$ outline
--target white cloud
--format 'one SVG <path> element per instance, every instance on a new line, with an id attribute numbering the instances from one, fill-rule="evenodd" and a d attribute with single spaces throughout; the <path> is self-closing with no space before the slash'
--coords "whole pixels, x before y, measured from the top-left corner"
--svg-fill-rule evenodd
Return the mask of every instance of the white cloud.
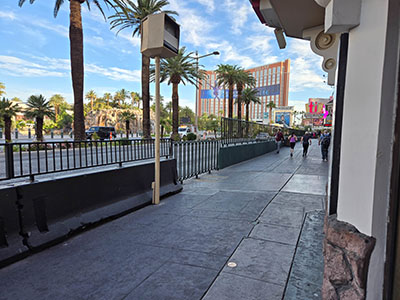
<path id="1" fill-rule="evenodd" d="M 288 45 L 288 52 L 294 57 L 291 61 L 290 82 L 290 88 L 291 92 L 303 91 L 306 89 L 317 89 L 326 91 L 330 91 L 331 87 L 324 83 L 323 76 L 324 73 L 321 67 L 322 59 L 323 58 L 313 53 L 310 47 L 310 42 L 296 39 L 292 39 Z"/>
<path id="2" fill-rule="evenodd" d="M 0 18 L 9 19 L 11 20 L 15 20 L 16 19 L 16 15 L 12 12 L 8 11 L 10 12 L 0 11 Z"/>
<path id="3" fill-rule="evenodd" d="M 247 21 L 250 14 L 254 13 L 248 1 L 236 0 L 225 0 L 225 6 L 227 10 L 227 14 L 231 16 L 230 21 L 231 19 L 231 28 L 233 33 L 236 34 L 240 34 L 242 33 L 242 29 L 246 24 Z"/>
<path id="4" fill-rule="evenodd" d="M 213 0 L 197 0 L 195 1 L 205 6 L 206 7 L 208 12 L 211 13 L 215 10 L 215 1 Z"/>
<path id="5" fill-rule="evenodd" d="M 178 22 L 181 26 L 181 40 L 183 40 L 187 43 L 190 43 L 197 47 L 205 45 L 209 42 L 215 40 L 212 36 L 212 31 L 216 25 L 215 20 L 212 22 L 208 19 L 201 17 L 197 10 L 187 8 L 181 1 L 175 0 L 170 0 L 170 5 L 169 9 L 177 11 L 180 15 L 176 17 L 178 20 Z"/>
<path id="6" fill-rule="evenodd" d="M 25 77 L 65 77 L 69 76 L 70 70 L 70 59 L 63 59 L 44 57 L 30 56 L 31 60 L 35 60 L 36 62 L 29 61 L 13 56 L 0 56 L 0 70 L 12 76 Z M 95 74 L 99 76 L 103 76 L 109 78 L 110 80 L 130 82 L 140 82 L 141 78 L 141 70 L 130 70 L 117 67 L 103 67 L 92 63 L 93 64 L 85 64 L 85 72 L 87 77 L 90 74 Z"/>

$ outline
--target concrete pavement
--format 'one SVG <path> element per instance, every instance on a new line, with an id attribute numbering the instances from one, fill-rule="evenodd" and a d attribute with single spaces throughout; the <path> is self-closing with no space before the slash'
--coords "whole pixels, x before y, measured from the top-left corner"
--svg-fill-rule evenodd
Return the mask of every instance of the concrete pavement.
<path id="1" fill-rule="evenodd" d="M 271 153 L 243 163 L 193 179 L 185 181 L 183 192 L 163 200 L 159 206 L 150 206 L 80 234 L 62 243 L 0 270 L 0 299 L 183 299 L 300 299 L 320 299 L 320 282 L 322 285 L 322 225 L 324 196 L 328 170 L 328 162 L 322 162 L 318 146 L 312 145 L 308 158 L 303 158 L 298 143 L 294 158 L 289 158 L 289 149 L 283 149 L 280 154 Z"/>

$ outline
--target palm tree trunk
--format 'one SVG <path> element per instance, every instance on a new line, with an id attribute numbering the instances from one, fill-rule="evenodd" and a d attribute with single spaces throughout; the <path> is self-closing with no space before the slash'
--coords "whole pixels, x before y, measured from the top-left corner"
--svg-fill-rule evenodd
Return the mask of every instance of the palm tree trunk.
<path id="1" fill-rule="evenodd" d="M 93 98 L 91 98 L 91 109 L 93 112 Z"/>
<path id="2" fill-rule="evenodd" d="M 43 141 L 43 131 L 42 133 L 43 127 L 43 118 L 36 118 L 36 123 L 35 132 L 37 140 L 38 141 Z"/>
<path id="3" fill-rule="evenodd" d="M 226 117 L 226 84 L 224 84 L 224 94 L 223 109 L 223 113 L 224 113 L 223 117 Z"/>
<path id="4" fill-rule="evenodd" d="M 12 139 L 11 138 L 11 126 L 12 122 L 10 117 L 6 117 L 5 115 L 4 119 L 5 131 L 5 139 L 6 141 L 10 141 L 10 143 Z"/>
<path id="5" fill-rule="evenodd" d="M 178 84 L 174 83 L 173 84 L 172 102 L 173 110 L 172 126 L 173 131 L 172 138 L 174 139 L 178 139 L 179 137 L 178 131 L 179 123 L 179 101 L 178 88 Z"/>
<path id="6" fill-rule="evenodd" d="M 272 108 L 270 105 L 269 110 L 269 114 L 270 126 L 272 123 Z"/>
<path id="7" fill-rule="evenodd" d="M 229 100 L 228 107 L 228 118 L 233 118 L 233 84 L 229 84 L 229 94 L 228 98 L 229 96 L 228 102 Z"/>
<path id="8" fill-rule="evenodd" d="M 149 71 L 150 63 L 150 58 L 144 55 L 142 55 L 142 91 L 143 113 L 143 137 L 145 138 L 149 138 L 151 137 L 150 122 L 150 100 L 149 83 L 149 79 L 150 69 Z"/>
<path id="9" fill-rule="evenodd" d="M 246 117 L 245 115 L 246 121 L 246 137 L 248 136 L 249 126 L 248 121 L 249 123 L 249 104 L 250 106 L 249 102 L 247 105 L 246 103 Z"/>
<path id="10" fill-rule="evenodd" d="M 84 68 L 83 57 L 83 32 L 82 28 L 81 5 L 80 0 L 70 0 L 70 26 L 69 30 L 70 44 L 71 68 L 72 82 L 74 94 L 74 128 L 75 140 L 85 140 L 84 110 L 83 105 Z"/>
<path id="11" fill-rule="evenodd" d="M 237 100 L 238 110 L 238 119 L 241 120 L 242 116 L 242 106 L 241 99 L 242 89 L 240 86 L 237 88 L 238 96 Z"/>
<path id="12" fill-rule="evenodd" d="M 161 138 L 163 138 L 164 134 L 164 127 L 165 126 L 161 125 Z"/>
<path id="13" fill-rule="evenodd" d="M 124 121 L 126 122 L 126 138 L 129 139 L 129 135 L 130 125 L 130 121 L 128 120 Z"/>

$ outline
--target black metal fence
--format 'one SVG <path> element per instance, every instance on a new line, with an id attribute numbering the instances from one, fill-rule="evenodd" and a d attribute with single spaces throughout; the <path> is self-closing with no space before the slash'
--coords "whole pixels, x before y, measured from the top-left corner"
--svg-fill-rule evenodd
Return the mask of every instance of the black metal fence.
<path id="1" fill-rule="evenodd" d="M 217 140 L 208 140 L 204 141 L 196 141 L 174 142 L 173 147 L 173 155 L 177 162 L 177 167 L 178 177 L 181 182 L 186 179 L 193 177 L 197 178 L 199 174 L 209 172 L 218 169 L 218 155 L 221 143 Z"/>
<path id="2" fill-rule="evenodd" d="M 221 141 L 224 145 L 229 144 L 245 143 L 249 143 L 256 142 L 262 140 L 272 140 L 278 129 L 281 129 L 285 136 L 289 136 L 293 132 L 298 136 L 303 136 L 305 132 L 304 130 L 295 129 L 291 128 L 280 127 L 252 122 L 249 122 L 242 120 L 226 118 L 221 118 Z"/>
<path id="3" fill-rule="evenodd" d="M 154 139 L 145 139 L 141 140 L 133 139 L 122 139 L 124 140 L 102 141 L 80 141 L 52 142 L 36 142 L 6 143 L 0 145 L 0 151 L 4 151 L 0 156 L 0 180 L 27 177 L 33 178 L 38 175 L 89 168 L 122 163 L 154 158 Z M 167 157 L 171 156 L 172 144 L 170 139 L 161 139 L 161 146 L 160 153 L 161 157 Z"/>

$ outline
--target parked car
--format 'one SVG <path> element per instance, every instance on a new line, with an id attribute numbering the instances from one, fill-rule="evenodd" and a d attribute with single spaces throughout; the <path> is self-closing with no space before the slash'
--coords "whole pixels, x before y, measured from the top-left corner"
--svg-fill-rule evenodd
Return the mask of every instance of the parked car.
<path id="1" fill-rule="evenodd" d="M 100 140 L 109 139 L 111 134 L 113 138 L 116 138 L 116 134 L 115 129 L 114 127 L 109 127 L 95 126 L 91 126 L 86 132 L 86 138 L 91 140 L 94 133 L 96 133 Z"/>

